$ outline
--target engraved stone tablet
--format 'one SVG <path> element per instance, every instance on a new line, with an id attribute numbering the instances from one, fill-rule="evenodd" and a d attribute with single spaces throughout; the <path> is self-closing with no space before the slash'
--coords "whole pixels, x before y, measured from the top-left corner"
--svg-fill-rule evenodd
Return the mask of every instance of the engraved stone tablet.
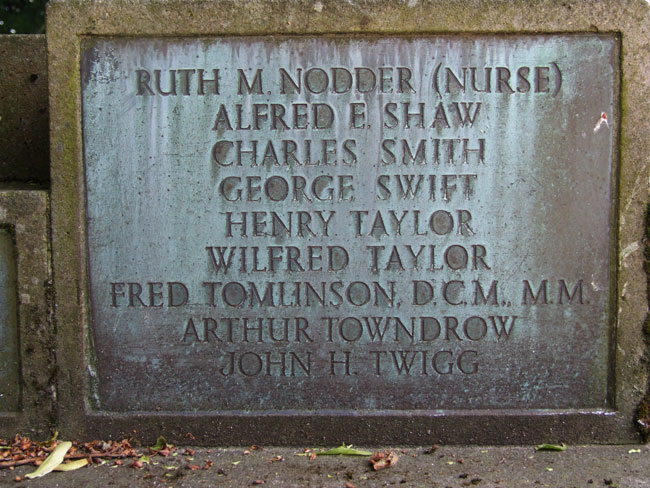
<path id="1" fill-rule="evenodd" d="M 81 49 L 87 242 L 96 409 L 124 411 L 543 409 L 607 408 L 610 404 L 614 230 L 615 142 L 617 127 L 617 46 L 613 35 L 502 36 L 233 38 L 88 38 Z"/>
<path id="2" fill-rule="evenodd" d="M 16 259 L 12 235 L 8 230 L 0 228 L 0 412 L 14 412 L 18 410 L 19 400 L 19 353 L 16 299 L 17 294 L 16 285 Z"/>

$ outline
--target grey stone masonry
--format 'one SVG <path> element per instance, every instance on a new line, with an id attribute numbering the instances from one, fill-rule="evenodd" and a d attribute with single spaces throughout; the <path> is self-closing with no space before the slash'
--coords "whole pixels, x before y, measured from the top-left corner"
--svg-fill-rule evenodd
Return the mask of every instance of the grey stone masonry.
<path id="1" fill-rule="evenodd" d="M 253 444 L 261 436 L 269 443 L 295 445 L 309 439 L 375 444 L 570 442 L 620 443 L 638 440 L 650 415 L 645 327 L 648 302 L 644 257 L 650 145 L 648 33 L 650 5 L 644 1 L 600 2 L 464 0 L 428 1 L 101 1 L 54 0 L 48 7 L 47 27 L 51 138 L 52 249 L 55 305 L 58 421 L 63 436 L 84 438 L 126 435 L 134 430 L 147 439 L 161 434 L 180 443 L 190 431 L 198 443 Z"/>

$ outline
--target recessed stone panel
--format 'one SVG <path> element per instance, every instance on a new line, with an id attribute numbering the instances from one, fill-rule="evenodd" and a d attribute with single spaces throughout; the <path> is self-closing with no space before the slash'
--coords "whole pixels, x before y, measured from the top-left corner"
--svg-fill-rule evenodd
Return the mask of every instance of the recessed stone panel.
<path id="1" fill-rule="evenodd" d="M 18 432 L 31 432 L 39 438 L 49 435 L 50 428 L 54 423 L 56 362 L 54 358 L 56 344 L 51 318 L 51 306 L 48 302 L 51 286 L 49 243 L 49 202 L 47 192 L 22 185 L 2 184 L 0 188 L 0 437 L 8 438 Z"/>
<path id="2" fill-rule="evenodd" d="M 299 411 L 316 410 L 601 409 L 611 407 L 615 225 L 616 143 L 619 126 L 617 43 L 613 35 L 582 34 L 531 36 L 310 37 L 92 38 L 81 43 L 81 61 L 87 245 L 95 408 L 110 411 Z"/>
<path id="3" fill-rule="evenodd" d="M 16 287 L 16 259 L 14 241 L 9 229 L 0 228 L 0 411 L 17 412 L 19 407 L 19 358 L 18 327 L 16 301 L 17 292 Z"/>

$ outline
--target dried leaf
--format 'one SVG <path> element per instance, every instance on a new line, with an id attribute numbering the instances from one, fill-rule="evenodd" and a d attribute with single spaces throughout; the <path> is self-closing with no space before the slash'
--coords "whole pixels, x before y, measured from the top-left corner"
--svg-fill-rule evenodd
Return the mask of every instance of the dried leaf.
<path id="1" fill-rule="evenodd" d="M 33 472 L 26 475 L 27 478 L 31 479 L 41 477 L 51 472 L 54 468 L 62 463 L 65 455 L 72 446 L 71 442 L 67 441 L 59 444 L 38 468 Z"/>
<path id="2" fill-rule="evenodd" d="M 340 447 L 335 448 L 322 452 L 316 453 L 319 455 L 337 455 L 360 456 L 371 456 L 372 452 L 353 449 L 351 444 L 347 446 L 343 443 Z"/>
<path id="3" fill-rule="evenodd" d="M 374 453 L 370 459 L 370 463 L 372 464 L 374 470 L 376 471 L 390 467 L 398 462 L 399 458 L 397 453 L 390 450 L 386 451 L 378 451 Z"/>
<path id="4" fill-rule="evenodd" d="M 274 462 L 284 461 L 284 458 L 282 456 L 278 455 L 269 460 L 269 462 L 273 463 Z"/>
<path id="5" fill-rule="evenodd" d="M 536 450 L 539 451 L 564 451 L 568 448 L 567 447 L 564 443 L 560 445 L 552 444 L 541 444 L 537 446 L 536 445 Z"/>
<path id="6" fill-rule="evenodd" d="M 62 471 L 64 472 L 76 470 L 88 465 L 88 459 L 78 459 L 80 460 L 73 461 L 59 465 L 54 468 L 54 471 Z"/>

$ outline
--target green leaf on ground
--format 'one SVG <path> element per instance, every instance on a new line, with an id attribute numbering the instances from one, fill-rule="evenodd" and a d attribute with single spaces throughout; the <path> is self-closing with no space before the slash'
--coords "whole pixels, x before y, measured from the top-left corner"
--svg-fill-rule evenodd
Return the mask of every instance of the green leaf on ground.
<path id="1" fill-rule="evenodd" d="M 564 451 L 568 448 L 567 447 L 563 442 L 561 445 L 551 444 L 541 444 L 535 447 L 536 451 Z"/>
<path id="2" fill-rule="evenodd" d="M 83 467 L 89 464 L 87 459 L 79 459 L 79 460 L 68 462 L 70 463 L 61 464 L 55 467 L 53 471 L 64 471 L 62 472 L 72 471 Z"/>
<path id="3" fill-rule="evenodd" d="M 163 436 L 159 436 L 155 445 L 151 447 L 151 450 L 158 451 L 160 451 L 172 446 L 168 444 Z"/>
<path id="4" fill-rule="evenodd" d="M 35 471 L 26 475 L 27 478 L 31 479 L 44 476 L 52 471 L 62 463 L 65 455 L 72 446 L 72 442 L 66 441 L 60 443 Z"/>
<path id="5" fill-rule="evenodd" d="M 347 445 L 347 447 L 344 443 L 339 447 L 330 449 L 326 451 L 320 452 L 316 452 L 317 455 L 336 455 L 359 456 L 370 456 L 374 453 L 368 451 L 364 451 L 352 448 L 352 445 Z"/>

